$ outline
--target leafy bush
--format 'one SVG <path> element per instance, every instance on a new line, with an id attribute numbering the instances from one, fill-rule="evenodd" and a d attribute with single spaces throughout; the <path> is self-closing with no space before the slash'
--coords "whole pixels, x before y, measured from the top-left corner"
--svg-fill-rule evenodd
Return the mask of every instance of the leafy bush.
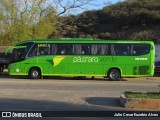
<path id="1" fill-rule="evenodd" d="M 152 31 L 139 31 L 141 32 L 136 32 L 131 34 L 129 37 L 129 39 L 134 40 L 152 40 L 156 38 L 157 37 L 155 33 Z"/>

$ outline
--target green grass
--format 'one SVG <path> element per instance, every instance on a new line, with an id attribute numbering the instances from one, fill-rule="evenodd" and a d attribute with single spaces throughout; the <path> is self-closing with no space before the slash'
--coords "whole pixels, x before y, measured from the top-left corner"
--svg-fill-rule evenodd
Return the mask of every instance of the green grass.
<path id="1" fill-rule="evenodd" d="M 154 99 L 160 99 L 160 92 L 149 92 L 145 93 L 135 92 L 125 92 L 126 96 L 129 98 L 140 98 L 149 99 L 147 98 Z"/>

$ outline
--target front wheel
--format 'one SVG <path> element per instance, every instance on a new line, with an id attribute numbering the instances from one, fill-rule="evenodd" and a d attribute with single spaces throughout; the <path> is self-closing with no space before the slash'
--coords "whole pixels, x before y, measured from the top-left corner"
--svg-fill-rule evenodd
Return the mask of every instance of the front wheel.
<path id="1" fill-rule="evenodd" d="M 39 69 L 37 68 L 32 68 L 29 73 L 29 77 L 32 79 L 40 79 L 41 75 L 41 73 Z"/>
<path id="2" fill-rule="evenodd" d="M 121 74 L 120 76 L 120 71 L 116 69 L 111 69 L 108 74 L 108 78 L 111 80 L 117 81 L 118 79 L 119 81 Z"/>

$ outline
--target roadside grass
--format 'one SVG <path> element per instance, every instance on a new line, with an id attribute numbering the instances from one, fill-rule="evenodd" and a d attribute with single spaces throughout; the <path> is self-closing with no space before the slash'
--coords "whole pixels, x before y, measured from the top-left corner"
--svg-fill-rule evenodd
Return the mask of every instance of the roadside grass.
<path id="1" fill-rule="evenodd" d="M 148 92 L 144 93 L 136 92 L 125 92 L 126 96 L 129 98 L 136 98 L 149 99 L 160 99 L 160 92 Z"/>

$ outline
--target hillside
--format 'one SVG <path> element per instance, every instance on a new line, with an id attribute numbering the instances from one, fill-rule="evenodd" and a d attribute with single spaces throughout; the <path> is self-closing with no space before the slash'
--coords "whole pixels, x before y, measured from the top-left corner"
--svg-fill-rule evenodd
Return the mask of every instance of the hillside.
<path id="1" fill-rule="evenodd" d="M 58 34 L 55 36 L 62 37 L 88 37 L 106 39 L 131 39 L 136 40 L 134 39 L 152 40 L 156 40 L 160 38 L 160 4 L 159 0 L 126 0 L 126 1 L 104 7 L 103 9 L 95 11 L 95 10 L 91 11 L 87 11 L 81 14 L 75 16 L 73 15 L 62 17 L 61 18 L 59 23 L 57 26 Z M 54 35 L 50 36 L 54 38 Z"/>

